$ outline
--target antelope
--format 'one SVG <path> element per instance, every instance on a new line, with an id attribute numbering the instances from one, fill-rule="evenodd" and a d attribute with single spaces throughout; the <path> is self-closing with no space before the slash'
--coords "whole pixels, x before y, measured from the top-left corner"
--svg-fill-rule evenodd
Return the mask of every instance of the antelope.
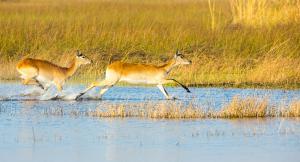
<path id="1" fill-rule="evenodd" d="M 172 69 L 180 65 L 184 65 L 191 64 L 191 61 L 188 60 L 177 50 L 173 58 L 168 61 L 168 62 L 161 66 L 150 65 L 144 64 L 140 64 L 126 63 L 119 61 L 114 62 L 109 65 L 106 70 L 105 79 L 101 81 L 94 82 L 87 88 L 82 92 L 76 96 L 75 100 L 76 99 L 83 95 L 91 89 L 98 86 L 102 86 L 103 87 L 100 92 L 100 100 L 104 93 L 118 82 L 123 81 L 132 84 L 149 84 L 156 85 L 166 98 L 167 99 L 177 99 L 172 97 L 170 97 L 168 93 L 162 84 L 175 83 L 179 85 L 186 90 L 186 92 L 190 93 L 190 90 L 184 85 L 174 79 L 168 79 L 166 78 Z"/>
<path id="2" fill-rule="evenodd" d="M 43 90 L 47 91 L 48 89 L 51 85 L 55 85 L 58 91 L 61 92 L 65 81 L 73 75 L 81 65 L 91 64 L 91 61 L 78 50 L 75 57 L 72 61 L 70 67 L 62 67 L 45 60 L 42 60 L 30 58 L 26 58 L 18 63 L 17 66 L 17 71 L 21 74 L 22 82 L 25 85 L 37 85 L 43 89 Z"/>

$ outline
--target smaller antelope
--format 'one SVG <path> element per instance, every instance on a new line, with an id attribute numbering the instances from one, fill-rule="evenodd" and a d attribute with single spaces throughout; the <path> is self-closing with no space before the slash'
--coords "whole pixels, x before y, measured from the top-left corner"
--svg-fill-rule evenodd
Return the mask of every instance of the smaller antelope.
<path id="1" fill-rule="evenodd" d="M 17 71 L 21 74 L 21 78 L 23 79 L 22 83 L 26 85 L 30 84 L 37 85 L 46 91 L 47 91 L 49 87 L 53 84 L 54 84 L 59 92 L 63 91 L 62 90 L 62 87 L 67 79 L 71 77 L 81 65 L 91 64 L 91 60 L 90 60 L 79 51 L 77 51 L 77 53 L 75 57 L 71 63 L 71 67 L 62 67 L 45 60 L 41 60 L 37 59 L 27 58 L 21 61 L 17 64 Z"/>
<path id="2" fill-rule="evenodd" d="M 163 84 L 173 83 L 177 83 L 182 87 L 190 94 L 190 90 L 186 86 L 180 83 L 174 79 L 166 79 L 170 71 L 174 68 L 180 65 L 184 65 L 191 64 L 191 61 L 187 60 L 178 50 L 173 58 L 165 64 L 161 66 L 148 65 L 144 64 L 139 64 L 125 63 L 118 61 L 112 63 L 107 67 L 106 72 L 105 79 L 99 82 L 98 81 L 94 82 L 86 89 L 75 98 L 77 99 L 91 89 L 97 86 L 103 86 L 103 88 L 100 92 L 100 99 L 104 93 L 110 88 L 118 82 L 122 81 L 133 84 L 153 84 L 157 86 L 167 99 L 174 99 L 176 98 L 171 98 L 163 86 Z"/>

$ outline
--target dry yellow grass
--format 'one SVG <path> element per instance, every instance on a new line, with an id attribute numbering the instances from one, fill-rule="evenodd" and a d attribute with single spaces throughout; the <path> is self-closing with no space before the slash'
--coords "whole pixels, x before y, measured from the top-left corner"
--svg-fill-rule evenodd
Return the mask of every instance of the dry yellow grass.
<path id="1" fill-rule="evenodd" d="M 146 0 L 140 1 L 134 0 L 122 1 L 112 0 L 86 0 L 82 1 L 72 0 L 65 1 L 55 0 L 19 0 L 17 1 L 0 1 L 0 79 L 17 79 L 17 74 L 15 70 L 15 65 L 22 57 L 31 57 L 49 60 L 61 65 L 67 65 L 68 58 L 76 49 L 80 49 L 94 61 L 93 65 L 80 69 L 74 79 L 85 82 L 89 82 L 102 76 L 107 64 L 115 60 L 122 60 L 128 62 L 139 62 L 153 64 L 161 64 L 174 53 L 177 48 L 182 50 L 193 61 L 193 65 L 181 68 L 171 75 L 186 84 L 203 85 L 219 85 L 230 84 L 230 86 L 253 85 L 299 88 L 300 84 L 300 47 L 300 26 L 299 17 L 300 13 L 299 0 L 167 0 L 163 1 L 153 0 Z"/>
<path id="2" fill-rule="evenodd" d="M 268 107 L 268 101 L 265 99 L 259 100 L 255 98 L 251 98 L 241 99 L 237 97 L 234 97 L 230 104 L 226 106 L 221 110 L 217 116 L 223 118 L 234 118 L 253 117 L 265 117 L 267 113 Z"/>
<path id="3" fill-rule="evenodd" d="M 293 101 L 290 105 L 286 106 L 283 108 L 282 108 L 281 112 L 281 116 L 290 117 L 300 117 L 300 101 Z"/>
<path id="4" fill-rule="evenodd" d="M 233 17 L 233 24 L 239 24 L 254 27 L 268 26 L 277 25 L 287 24 L 293 22 L 300 22 L 300 0 L 230 0 L 230 4 Z"/>
<path id="5" fill-rule="evenodd" d="M 150 103 L 135 103 L 109 104 L 108 103 L 106 107 L 105 104 L 100 107 L 93 109 L 86 110 L 83 114 L 75 111 L 74 110 L 71 114 L 76 116 L 83 115 L 94 117 L 136 117 L 143 118 L 166 119 L 180 119 L 223 118 L 231 119 L 234 118 L 254 118 L 277 117 L 300 117 L 300 102 L 298 101 L 291 102 L 289 105 L 283 107 L 279 106 L 273 106 L 269 104 L 267 99 L 262 99 L 254 97 L 250 97 L 242 99 L 237 96 L 233 98 L 233 100 L 218 111 L 212 111 L 216 108 L 205 109 L 200 106 L 193 103 L 186 105 L 177 102 L 171 101 L 156 103 L 148 102 Z"/>
<path id="6" fill-rule="evenodd" d="M 77 117 L 79 116 L 83 116 L 99 118 L 120 118 L 135 117 L 139 118 L 162 119 L 203 119 L 218 118 L 223 119 L 246 118 L 272 118 L 277 117 L 292 118 L 296 118 L 300 117 L 300 101 L 298 100 L 291 101 L 289 104 L 278 105 L 274 105 L 268 102 L 268 98 L 249 97 L 243 98 L 236 96 L 227 104 L 226 104 L 221 108 L 219 110 L 213 107 L 209 108 L 203 108 L 201 105 L 191 102 L 188 104 L 184 104 L 180 102 L 176 101 L 161 101 L 157 103 L 151 101 L 143 103 L 113 103 L 105 101 L 100 101 L 102 102 L 99 107 L 82 110 L 75 108 L 73 109 L 55 108 L 48 107 L 50 108 L 44 110 L 42 114 L 49 116 L 60 116 L 69 115 Z"/>

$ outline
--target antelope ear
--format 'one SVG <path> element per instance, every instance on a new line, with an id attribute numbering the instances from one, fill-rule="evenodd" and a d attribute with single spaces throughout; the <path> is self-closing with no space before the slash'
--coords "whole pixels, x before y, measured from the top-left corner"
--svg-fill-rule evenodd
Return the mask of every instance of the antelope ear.
<path id="1" fill-rule="evenodd" d="M 83 55 L 82 54 L 80 50 L 77 50 L 76 55 L 77 56 L 79 57 Z"/>
<path id="2" fill-rule="evenodd" d="M 176 58 L 176 57 L 180 55 L 180 53 L 178 49 L 177 49 L 174 57 Z"/>

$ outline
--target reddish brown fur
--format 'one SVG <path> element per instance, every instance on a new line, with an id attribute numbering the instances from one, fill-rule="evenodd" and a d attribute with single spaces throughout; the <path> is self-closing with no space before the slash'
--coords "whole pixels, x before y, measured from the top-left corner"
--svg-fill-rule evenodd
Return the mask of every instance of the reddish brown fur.
<path id="1" fill-rule="evenodd" d="M 37 84 L 44 89 L 47 89 L 51 84 L 55 84 L 55 85 L 60 92 L 62 89 L 62 87 L 66 80 L 74 74 L 80 65 L 85 64 L 89 64 L 90 60 L 86 58 L 78 51 L 78 53 L 76 57 L 72 60 L 71 65 L 70 67 L 62 67 L 45 60 L 41 60 L 37 59 L 27 58 L 21 61 L 17 64 L 17 69 L 23 79 L 23 84 L 30 84 L 31 82 L 35 82 L 32 84 Z"/>
<path id="2" fill-rule="evenodd" d="M 123 81 L 128 83 L 137 84 L 152 84 L 156 85 L 160 89 L 167 99 L 170 99 L 170 97 L 164 88 L 162 84 L 172 83 L 176 83 L 183 87 L 187 92 L 190 92 L 188 88 L 174 79 L 167 79 L 168 74 L 175 66 L 189 64 L 192 62 L 182 57 L 184 56 L 177 51 L 173 59 L 172 59 L 165 64 L 161 66 L 150 65 L 144 64 L 140 64 L 126 63 L 118 61 L 114 62 L 107 66 L 105 79 L 99 82 L 98 81 L 93 83 L 85 90 L 76 97 L 77 98 L 84 94 L 88 91 L 94 87 L 99 86 L 103 86 L 103 88 L 100 92 L 101 97 L 107 90 L 118 82 Z"/>
<path id="3" fill-rule="evenodd" d="M 117 62 L 114 62 L 107 67 L 107 69 L 112 70 L 118 73 L 123 76 L 127 76 L 134 73 L 142 73 L 151 75 L 152 73 L 156 73 L 163 72 L 166 70 L 161 67 L 163 66 L 158 66 L 152 65 L 140 64 L 126 63 L 119 61 L 115 61 Z"/>

